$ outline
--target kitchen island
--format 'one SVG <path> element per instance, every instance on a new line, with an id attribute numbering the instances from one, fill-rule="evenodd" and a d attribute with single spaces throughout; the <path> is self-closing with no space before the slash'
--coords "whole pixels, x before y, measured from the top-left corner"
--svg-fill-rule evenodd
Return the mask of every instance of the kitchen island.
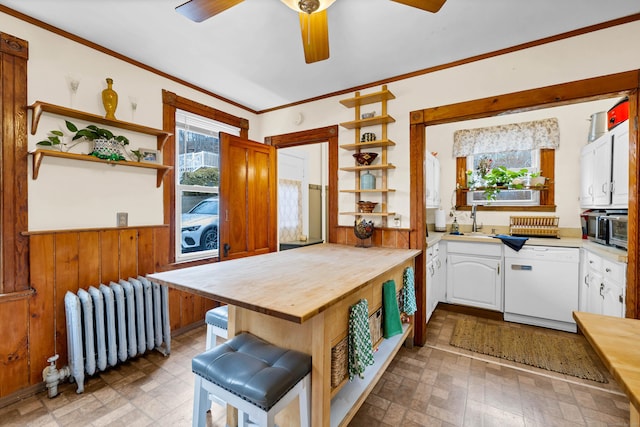
<path id="1" fill-rule="evenodd" d="M 407 267 L 412 267 L 420 250 L 376 248 L 362 248 L 333 244 L 321 244 L 301 248 L 147 275 L 153 281 L 229 304 L 229 337 L 241 331 L 248 331 L 276 345 L 302 351 L 312 356 L 312 398 L 311 409 L 313 426 L 330 426 L 346 425 L 404 341 L 412 332 L 412 326 L 405 326 L 403 333 L 389 340 L 392 344 L 385 343 L 384 357 L 366 370 L 377 371 L 376 375 L 352 397 L 353 392 L 339 393 L 346 381 L 331 389 L 332 349 L 347 336 L 349 307 L 365 297 L 369 303 L 369 313 L 373 315 L 382 304 L 382 286 L 385 281 L 394 279 L 398 291 L 402 286 L 402 274 Z M 298 425 L 295 411 L 278 418 L 278 426 Z M 350 409 L 338 411 L 331 405 L 332 397 L 341 402 L 340 407 L 344 408 L 344 401 L 349 402 Z M 351 385 L 361 380 L 355 378 Z"/>
<path id="2" fill-rule="evenodd" d="M 625 392 L 630 402 L 630 426 L 640 426 L 640 320 L 636 319 L 622 318 L 583 312 L 574 312 L 573 315 L 579 327 L 604 364 Z"/>

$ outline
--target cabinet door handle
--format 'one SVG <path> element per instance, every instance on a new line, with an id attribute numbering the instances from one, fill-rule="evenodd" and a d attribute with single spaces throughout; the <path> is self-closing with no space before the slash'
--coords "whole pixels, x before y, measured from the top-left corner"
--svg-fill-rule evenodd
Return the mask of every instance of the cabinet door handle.
<path id="1" fill-rule="evenodd" d="M 611 271 L 611 269 L 609 268 L 605 268 L 605 271 L 608 273 L 612 272 Z"/>
<path id="2" fill-rule="evenodd" d="M 604 283 L 601 283 L 600 290 L 600 294 L 603 299 L 604 299 L 603 291 L 605 286 Z"/>
<path id="3" fill-rule="evenodd" d="M 624 303 L 624 300 L 623 295 L 620 294 L 619 297 L 619 301 L 620 303 Z"/>
<path id="4" fill-rule="evenodd" d="M 590 285 L 589 277 L 588 273 L 586 276 L 585 274 L 584 282 L 587 287 L 591 286 Z"/>
<path id="5" fill-rule="evenodd" d="M 500 275 L 500 264 L 498 264 L 497 267 L 497 274 Z"/>

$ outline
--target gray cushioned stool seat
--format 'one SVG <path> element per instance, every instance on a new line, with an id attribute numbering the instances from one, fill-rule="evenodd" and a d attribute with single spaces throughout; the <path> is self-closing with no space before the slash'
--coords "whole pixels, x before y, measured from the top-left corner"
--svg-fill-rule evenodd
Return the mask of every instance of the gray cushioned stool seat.
<path id="1" fill-rule="evenodd" d="M 220 306 L 207 311 L 205 319 L 206 323 L 217 327 L 223 329 L 228 330 L 228 305 L 223 305 L 225 306 Z"/>
<path id="2" fill-rule="evenodd" d="M 294 386 L 311 371 L 311 356 L 299 352 L 278 347 L 248 333 L 242 333 L 218 346 L 197 356 L 192 359 L 192 371 L 207 380 L 239 396 L 264 410 L 268 410 L 275 404 Z"/>

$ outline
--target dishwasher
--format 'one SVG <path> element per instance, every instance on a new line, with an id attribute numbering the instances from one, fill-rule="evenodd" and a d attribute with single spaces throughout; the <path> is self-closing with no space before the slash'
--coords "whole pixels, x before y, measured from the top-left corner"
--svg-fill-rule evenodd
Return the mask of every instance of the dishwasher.
<path id="1" fill-rule="evenodd" d="M 579 294 L 579 249 L 573 248 L 542 246 L 525 246 L 518 251 L 505 246 L 504 320 L 572 332 L 577 332 L 577 326 L 571 314 L 578 309 Z"/>

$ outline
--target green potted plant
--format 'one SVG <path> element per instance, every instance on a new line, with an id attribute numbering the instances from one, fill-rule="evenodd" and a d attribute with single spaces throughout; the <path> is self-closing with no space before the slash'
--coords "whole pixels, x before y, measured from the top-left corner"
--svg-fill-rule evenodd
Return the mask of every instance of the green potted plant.
<path id="1" fill-rule="evenodd" d="M 37 145 L 54 147 L 58 148 L 62 151 L 68 151 L 83 140 L 93 141 L 94 145 L 94 150 L 89 154 L 102 159 L 114 160 L 126 160 L 122 154 L 125 146 L 129 144 L 129 140 L 125 136 L 119 135 L 115 135 L 110 130 L 97 127 L 96 125 L 89 125 L 84 128 L 80 129 L 72 122 L 65 120 L 66 129 L 73 133 L 71 141 L 76 143 L 69 146 L 63 142 L 64 134 L 61 130 L 51 130 L 47 139 L 38 142 Z"/>
<path id="2" fill-rule="evenodd" d="M 530 174 L 530 184 L 532 187 L 539 186 L 543 186 L 546 182 L 547 178 L 541 175 L 542 171 L 538 171 L 540 172 L 535 172 Z"/>
<path id="3" fill-rule="evenodd" d="M 503 166 L 497 166 L 489 171 L 483 178 L 486 186 L 484 193 L 486 200 L 495 200 L 498 193 L 504 188 L 524 188 L 523 181 L 519 178 L 526 176 L 528 169 L 523 169 L 516 171 L 510 170 Z"/>

